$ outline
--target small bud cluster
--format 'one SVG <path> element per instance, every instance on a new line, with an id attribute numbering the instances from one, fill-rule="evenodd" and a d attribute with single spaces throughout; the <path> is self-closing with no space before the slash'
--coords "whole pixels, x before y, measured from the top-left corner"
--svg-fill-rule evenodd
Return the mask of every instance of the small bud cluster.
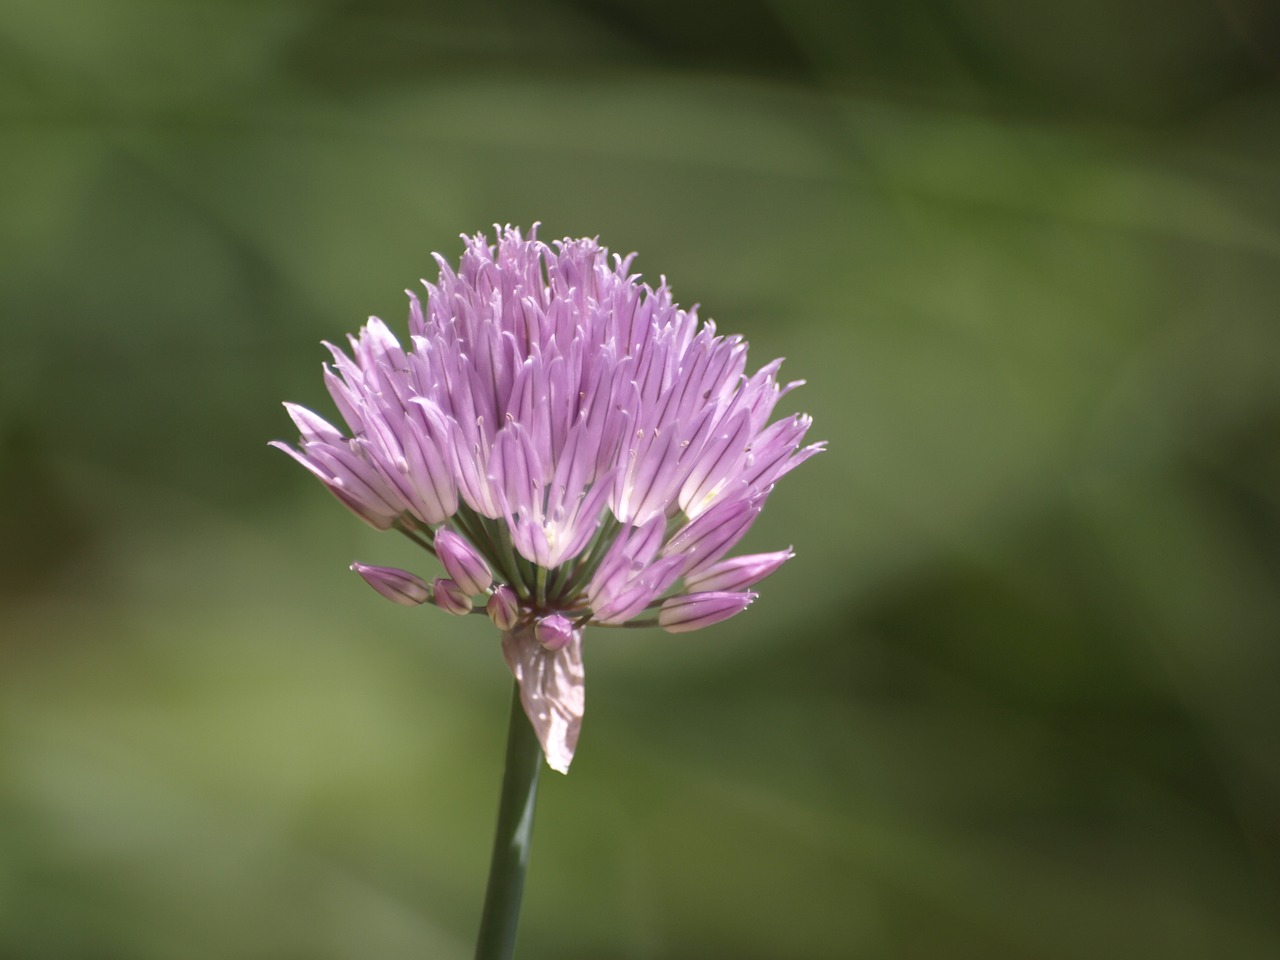
<path id="1" fill-rule="evenodd" d="M 489 564 L 463 537 L 451 530 L 443 528 L 435 534 L 434 547 L 441 562 L 450 576 L 435 578 L 431 585 L 413 573 L 401 569 L 353 563 L 350 567 L 380 594 L 396 603 L 410 606 L 430 602 L 451 614 L 462 616 L 473 612 L 475 595 L 488 594 L 484 610 L 500 631 L 511 632 L 528 615 L 522 608 L 515 592 L 505 584 L 496 585 Z M 535 638 L 544 649 L 553 652 L 562 648 L 571 640 L 577 628 L 571 619 L 559 613 L 544 613 L 532 617 Z"/>

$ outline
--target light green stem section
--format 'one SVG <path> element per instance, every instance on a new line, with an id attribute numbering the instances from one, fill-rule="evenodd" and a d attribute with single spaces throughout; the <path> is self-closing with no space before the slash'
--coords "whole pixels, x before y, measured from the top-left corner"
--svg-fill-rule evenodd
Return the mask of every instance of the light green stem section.
<path id="1" fill-rule="evenodd" d="M 504 773 L 497 825 L 487 888 L 475 956 L 476 960 L 509 960 L 513 955 L 535 810 L 538 776 L 543 764 L 542 750 L 521 703 L 519 686 L 516 682 L 513 690 Z"/>

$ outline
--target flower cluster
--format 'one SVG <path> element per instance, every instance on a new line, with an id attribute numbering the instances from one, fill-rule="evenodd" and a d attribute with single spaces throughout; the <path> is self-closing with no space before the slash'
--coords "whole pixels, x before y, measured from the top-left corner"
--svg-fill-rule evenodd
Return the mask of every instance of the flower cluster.
<path id="1" fill-rule="evenodd" d="M 352 568 L 382 595 L 405 605 L 429 602 L 455 615 L 473 612 L 478 597 L 503 636 L 503 655 L 520 684 L 522 701 L 553 769 L 567 771 L 576 744 L 583 706 L 582 633 L 587 625 L 655 625 L 673 632 L 694 630 L 734 616 L 756 597 L 749 589 L 792 556 L 789 550 L 724 559 L 756 519 L 776 480 L 823 447 L 800 445 L 811 420 L 802 414 L 769 423 L 777 399 L 798 383 L 778 384 L 778 360 L 747 376 L 746 343 L 674 304 L 665 283 L 653 289 L 628 272 L 632 257 L 613 257 L 593 239 L 565 240 L 551 246 L 506 227 L 493 247 L 483 235 L 468 238 L 458 271 L 437 255 L 440 273 L 424 304 L 410 291 L 409 350 L 375 317 L 350 341 L 351 355 L 332 345 L 324 380 L 350 435 L 303 407 L 285 404 L 302 436 L 296 448 L 275 442 L 322 481 L 338 500 L 375 528 L 399 530 L 437 556 L 446 574 L 430 583 L 406 571 L 355 564 Z"/>

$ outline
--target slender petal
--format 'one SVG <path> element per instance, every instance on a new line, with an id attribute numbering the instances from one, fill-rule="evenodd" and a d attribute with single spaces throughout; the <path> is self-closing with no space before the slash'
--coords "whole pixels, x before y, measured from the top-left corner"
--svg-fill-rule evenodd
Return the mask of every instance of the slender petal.
<path id="1" fill-rule="evenodd" d="M 686 576 L 712 564 L 721 557 L 746 534 L 762 508 L 762 497 L 757 496 L 745 499 L 721 501 L 676 532 L 664 547 L 664 554 L 680 556 L 683 560 L 683 569 Z"/>
<path id="2" fill-rule="evenodd" d="M 755 593 L 727 592 L 703 592 L 674 597 L 664 602 L 659 612 L 659 627 L 674 633 L 696 630 L 727 619 L 745 610 L 756 597 Z"/>
<path id="3" fill-rule="evenodd" d="M 772 574 L 787 560 L 794 556 L 793 551 L 789 548 L 782 551 L 751 555 L 744 555 L 717 562 L 685 578 L 685 585 L 690 591 L 709 592 L 742 591 Z"/>

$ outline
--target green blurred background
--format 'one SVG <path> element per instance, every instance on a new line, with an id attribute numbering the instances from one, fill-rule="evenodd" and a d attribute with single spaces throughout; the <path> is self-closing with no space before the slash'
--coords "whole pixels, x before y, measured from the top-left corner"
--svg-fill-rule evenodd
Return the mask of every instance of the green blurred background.
<path id="1" fill-rule="evenodd" d="M 573 774 L 545 777 L 522 933 L 523 960 L 846 958 L 1275 958 L 1280 951 L 1280 16 L 1265 0 L 910 0 L 897 4 L 808 0 L 409 3 L 405 0 L 8 0 L 0 14 L 0 957 L 16 960 L 385 960 L 468 957 L 478 917 L 500 770 L 509 681 L 488 624 L 387 605 L 346 569 L 352 559 L 432 570 L 406 543 L 363 527 L 266 441 L 294 436 L 281 399 L 331 410 L 320 380 L 321 347 L 376 313 L 404 331 L 404 288 L 433 273 L 430 251 L 457 257 L 460 233 L 541 220 L 543 238 L 591 234 L 752 344 L 753 368 L 780 354 L 808 385 L 784 403 L 811 412 L 831 449 L 783 482 L 746 547 L 798 550 L 747 615 L 697 635 L 595 633 L 588 638 L 589 710 Z"/>

